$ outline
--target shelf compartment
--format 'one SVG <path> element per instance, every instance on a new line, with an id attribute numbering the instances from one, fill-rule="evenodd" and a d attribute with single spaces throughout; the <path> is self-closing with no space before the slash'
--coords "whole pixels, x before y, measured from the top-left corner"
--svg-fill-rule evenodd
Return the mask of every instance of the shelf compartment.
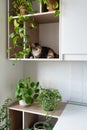
<path id="1" fill-rule="evenodd" d="M 9 130 L 22 130 L 22 123 L 23 125 L 22 118 L 22 112 L 21 111 L 17 111 L 9 109 L 9 117 L 11 120 L 11 127 L 10 125 Z"/>
<path id="2" fill-rule="evenodd" d="M 44 121 L 46 120 L 46 116 L 47 112 L 42 109 L 37 103 L 34 103 L 34 104 L 30 106 L 31 105 L 27 106 L 22 106 L 18 104 L 20 103 L 16 102 L 14 103 L 8 107 L 9 117 L 11 119 L 12 123 L 9 129 L 10 130 L 21 130 L 28 127 L 33 127 L 34 123 L 40 121 Z M 57 122 L 66 106 L 67 103 L 62 102 L 60 103 L 59 104 L 55 111 L 48 112 L 48 115 L 52 117 L 51 118 L 49 122 L 50 123 L 54 126 L 55 126 L 56 122 Z"/>
<path id="3" fill-rule="evenodd" d="M 24 112 L 24 128 L 33 128 L 34 124 L 35 123 L 39 121 L 44 122 L 42 121 L 46 121 L 46 116 L 44 115 L 40 115 L 26 112 Z M 58 118 L 52 117 L 51 118 L 48 122 L 50 124 L 54 127 L 56 123 L 58 120 Z"/>

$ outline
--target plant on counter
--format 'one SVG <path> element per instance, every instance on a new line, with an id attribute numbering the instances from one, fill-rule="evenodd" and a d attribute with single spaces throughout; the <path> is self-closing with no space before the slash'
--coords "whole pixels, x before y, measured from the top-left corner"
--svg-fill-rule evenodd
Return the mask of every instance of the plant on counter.
<path id="1" fill-rule="evenodd" d="M 40 104 L 43 110 L 47 111 L 51 111 L 55 110 L 57 106 L 62 99 L 62 97 L 58 90 L 56 89 L 49 89 L 41 88 L 41 91 L 39 92 L 38 101 Z"/>
<path id="2" fill-rule="evenodd" d="M 11 124 L 11 120 L 9 118 L 9 114 L 8 116 L 7 109 L 9 102 L 10 104 L 11 98 L 10 100 L 9 98 L 5 100 L 3 105 L 1 105 L 0 110 L 0 130 L 5 130 L 5 128 L 8 128 Z"/>
<path id="3" fill-rule="evenodd" d="M 26 102 L 24 103 L 31 105 L 34 101 L 34 99 L 37 99 L 39 92 L 39 82 L 32 82 L 30 81 L 30 77 L 26 77 L 25 81 L 24 79 L 20 79 L 16 85 L 15 96 L 16 99 L 20 101 L 23 100 Z"/>

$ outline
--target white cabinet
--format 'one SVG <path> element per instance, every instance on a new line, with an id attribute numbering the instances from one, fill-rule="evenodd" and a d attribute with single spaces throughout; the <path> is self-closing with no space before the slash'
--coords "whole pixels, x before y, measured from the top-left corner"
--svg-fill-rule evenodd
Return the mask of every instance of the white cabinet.
<path id="1" fill-rule="evenodd" d="M 60 38 L 61 44 L 61 54 L 63 59 L 66 60 L 87 60 L 87 0 L 61 0 L 61 22 L 60 26 L 61 32 Z"/>

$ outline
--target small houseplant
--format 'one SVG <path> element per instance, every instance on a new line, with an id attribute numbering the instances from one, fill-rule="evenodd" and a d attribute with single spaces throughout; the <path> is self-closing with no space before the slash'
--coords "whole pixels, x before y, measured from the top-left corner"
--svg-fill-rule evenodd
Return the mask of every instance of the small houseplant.
<path id="1" fill-rule="evenodd" d="M 39 82 L 32 82 L 30 81 L 30 77 L 26 77 L 25 81 L 24 79 L 20 79 L 16 85 L 15 96 L 15 98 L 19 101 L 23 100 L 24 102 L 25 100 L 25 104 L 23 105 L 29 104 L 30 105 L 34 102 L 34 98 L 35 100 L 38 96 L 39 92 Z"/>
<path id="2" fill-rule="evenodd" d="M 45 5 L 46 6 L 46 10 L 51 11 L 55 10 L 55 16 L 58 16 L 60 12 L 58 8 L 59 6 L 58 0 L 39 0 L 40 3 Z"/>
<path id="3" fill-rule="evenodd" d="M 47 111 L 51 111 L 55 110 L 55 109 L 58 104 L 62 99 L 62 97 L 58 90 L 56 89 L 49 89 L 41 88 L 41 90 L 38 97 L 38 100 L 43 110 Z"/>
<path id="4" fill-rule="evenodd" d="M 48 122 L 44 122 L 38 121 L 40 122 L 36 122 L 34 125 L 34 130 L 53 130 L 53 127 L 51 125 L 50 126 Z"/>
<path id="5" fill-rule="evenodd" d="M 33 8 L 33 2 L 36 0 L 14 0 L 12 3 L 12 8 L 10 10 L 11 14 L 15 14 L 16 15 L 21 14 L 22 15 L 32 13 L 36 12 L 35 11 Z"/>
<path id="6" fill-rule="evenodd" d="M 11 99 L 9 99 L 9 98 L 5 100 L 4 103 L 0 108 L 0 130 L 4 130 L 10 126 L 11 122 L 11 119 L 10 121 L 9 116 L 7 112 L 7 108 L 9 103 L 10 103 Z"/>

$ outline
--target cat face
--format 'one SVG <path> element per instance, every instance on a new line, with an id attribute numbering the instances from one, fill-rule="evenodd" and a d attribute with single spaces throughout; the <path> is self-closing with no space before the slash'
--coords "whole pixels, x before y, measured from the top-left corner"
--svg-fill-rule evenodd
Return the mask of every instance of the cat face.
<path id="1" fill-rule="evenodd" d="M 31 46 L 31 52 L 34 57 L 39 57 L 41 53 L 42 48 L 40 44 L 38 43 L 32 43 Z"/>

